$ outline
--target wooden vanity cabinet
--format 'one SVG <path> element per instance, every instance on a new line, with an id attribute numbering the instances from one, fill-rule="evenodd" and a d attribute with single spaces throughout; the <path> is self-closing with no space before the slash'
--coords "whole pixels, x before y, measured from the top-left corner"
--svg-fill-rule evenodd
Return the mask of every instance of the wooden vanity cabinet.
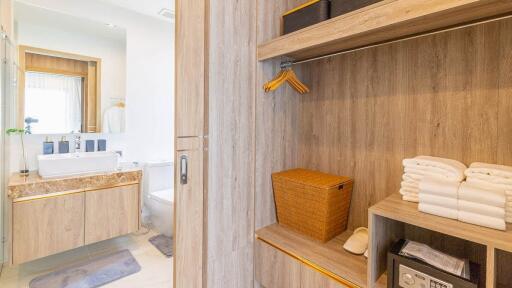
<path id="1" fill-rule="evenodd" d="M 139 221 L 139 184 L 116 187 L 113 188 L 90 191 L 85 194 L 85 245 L 89 244 L 138 231 Z"/>
<path id="2" fill-rule="evenodd" d="M 140 223 L 140 187 L 138 183 L 102 189 L 63 192 L 41 198 L 17 200 L 12 203 L 12 264 L 19 264 L 89 244 L 117 237 L 138 231 Z"/>
<path id="3" fill-rule="evenodd" d="M 84 245 L 84 193 L 76 193 L 72 194 L 18 202 L 13 203 L 13 231 L 12 240 L 13 256 L 12 262 L 16 264 L 25 262 L 82 246 Z"/>

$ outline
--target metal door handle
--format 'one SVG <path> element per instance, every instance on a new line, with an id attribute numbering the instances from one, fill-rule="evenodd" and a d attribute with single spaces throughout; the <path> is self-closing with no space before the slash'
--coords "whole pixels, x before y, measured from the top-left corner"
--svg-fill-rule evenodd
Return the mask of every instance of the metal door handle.
<path id="1" fill-rule="evenodd" d="M 180 182 L 182 185 L 186 185 L 188 181 L 188 159 L 186 155 L 184 155 L 180 157 Z"/>

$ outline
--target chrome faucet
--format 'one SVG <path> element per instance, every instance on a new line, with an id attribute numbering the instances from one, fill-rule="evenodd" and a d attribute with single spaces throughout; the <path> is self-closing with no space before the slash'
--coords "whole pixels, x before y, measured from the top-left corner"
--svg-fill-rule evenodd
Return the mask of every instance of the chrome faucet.
<path id="1" fill-rule="evenodd" d="M 80 152 L 81 148 L 81 136 L 79 135 L 75 135 L 74 139 L 75 147 L 75 152 Z"/>

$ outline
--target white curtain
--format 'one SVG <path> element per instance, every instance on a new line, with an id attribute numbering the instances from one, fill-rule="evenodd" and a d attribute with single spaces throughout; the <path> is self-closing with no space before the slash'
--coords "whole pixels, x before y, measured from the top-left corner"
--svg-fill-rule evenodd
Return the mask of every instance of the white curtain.
<path id="1" fill-rule="evenodd" d="M 32 134 L 48 134 L 78 132 L 81 130 L 82 114 L 82 78 L 80 77 L 50 74 L 46 73 L 27 72 L 25 82 L 25 118 L 30 117 L 37 119 L 38 123 L 31 124 Z"/>

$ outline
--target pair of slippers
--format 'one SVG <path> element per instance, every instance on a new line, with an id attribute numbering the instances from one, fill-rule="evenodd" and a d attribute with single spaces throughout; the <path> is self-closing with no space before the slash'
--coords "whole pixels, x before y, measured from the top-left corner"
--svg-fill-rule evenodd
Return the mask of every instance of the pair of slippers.
<path id="1" fill-rule="evenodd" d="M 353 233 L 343 246 L 344 249 L 354 254 L 359 255 L 363 255 L 368 258 L 368 229 L 365 227 L 358 227 Z"/>

